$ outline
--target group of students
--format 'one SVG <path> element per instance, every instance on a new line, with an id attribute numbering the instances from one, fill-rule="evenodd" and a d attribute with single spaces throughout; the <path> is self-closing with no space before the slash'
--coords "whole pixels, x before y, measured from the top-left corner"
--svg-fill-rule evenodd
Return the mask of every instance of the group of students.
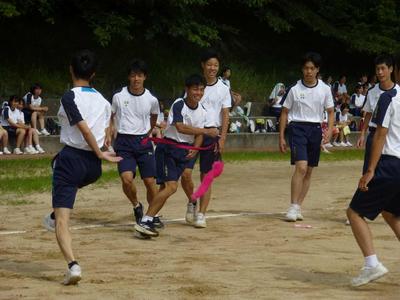
<path id="1" fill-rule="evenodd" d="M 354 287 L 364 285 L 385 275 L 388 271 L 378 259 L 373 246 L 372 237 L 369 227 L 365 219 L 374 220 L 380 213 L 393 231 L 400 240 L 400 93 L 400 87 L 395 82 L 400 80 L 400 71 L 391 55 L 380 55 L 375 60 L 375 66 L 376 76 L 379 82 L 368 90 L 362 109 L 365 113 L 365 119 L 357 145 L 362 146 L 365 141 L 365 134 L 370 131 L 366 140 L 364 162 L 361 179 L 347 210 L 347 216 L 354 235 L 364 257 L 364 265 L 359 275 L 352 279 L 351 283 Z M 298 81 L 296 85 L 288 90 L 282 100 L 283 107 L 280 120 L 280 148 L 281 152 L 286 152 L 285 129 L 288 122 L 288 129 L 292 163 L 295 167 L 291 182 L 291 205 L 286 214 L 286 220 L 295 222 L 303 219 L 301 207 L 310 186 L 313 168 L 318 166 L 320 153 L 322 113 L 325 109 L 328 114 L 328 127 L 327 132 L 324 136 L 325 144 L 331 136 L 334 122 L 334 103 L 330 87 L 317 78 L 321 62 L 321 56 L 315 53 L 310 53 L 303 59 L 303 79 Z"/>
<path id="2" fill-rule="evenodd" d="M 81 278 L 81 269 L 73 254 L 69 226 L 70 212 L 74 205 L 77 189 L 96 181 L 101 175 L 101 159 L 117 163 L 123 191 L 131 203 L 137 236 L 144 239 L 159 236 L 158 230 L 164 226 L 158 214 L 169 197 L 176 192 L 179 178 L 187 196 L 186 221 L 198 228 L 206 228 L 206 213 L 211 197 L 211 187 L 196 203 L 190 198 L 195 190 L 191 174 L 198 157 L 200 161 L 200 176 L 202 180 L 211 169 L 215 161 L 219 160 L 224 149 L 231 103 L 230 89 L 217 77 L 220 61 L 218 53 L 212 50 L 205 51 L 201 58 L 202 75 L 195 74 L 185 78 L 185 95 L 175 100 L 169 112 L 163 139 L 159 139 L 155 151 L 150 137 L 160 112 L 158 101 L 144 86 L 147 75 L 147 66 L 143 60 L 135 60 L 129 64 L 127 72 L 128 84 L 113 95 L 111 105 L 100 93 L 89 85 L 94 76 L 97 64 L 94 54 L 88 50 L 79 51 L 72 59 L 70 69 L 74 88 L 63 95 L 58 115 L 61 125 L 60 141 L 66 146 L 53 159 L 53 181 L 52 200 L 53 212 L 45 216 L 43 221 L 46 228 L 55 232 L 59 246 L 68 264 L 64 284 L 76 284 Z M 134 182 L 137 166 L 146 189 L 147 212 L 139 200 Z M 104 145 L 106 149 L 115 149 L 115 152 L 108 150 L 100 150 Z"/>
<path id="3" fill-rule="evenodd" d="M 206 227 L 205 217 L 211 194 L 211 188 L 201 198 L 199 203 L 190 201 L 193 191 L 192 170 L 198 155 L 200 159 L 200 172 L 202 180 L 212 168 L 213 163 L 222 157 L 229 119 L 229 110 L 232 100 L 229 88 L 217 77 L 220 59 L 216 52 L 209 50 L 201 56 L 202 75 L 191 75 L 185 81 L 185 95 L 174 102 L 169 112 L 164 138 L 158 141 L 155 152 L 149 136 L 156 125 L 159 112 L 157 100 L 144 86 L 147 74 L 147 65 L 141 60 L 134 60 L 128 67 L 128 84 L 113 96 L 111 105 L 103 96 L 90 85 L 96 70 L 96 59 L 92 52 L 85 50 L 79 52 L 72 58 L 70 70 L 74 88 L 63 95 L 58 115 L 61 122 L 61 142 L 66 145 L 53 159 L 53 183 L 52 196 L 53 212 L 44 218 L 44 224 L 47 229 L 55 231 L 58 244 L 68 264 L 64 284 L 75 284 L 82 278 L 81 269 L 73 253 L 69 228 L 70 212 L 73 207 L 78 189 L 94 182 L 101 176 L 101 159 L 117 163 L 124 193 L 131 202 L 136 223 L 134 227 L 138 237 L 149 238 L 158 236 L 163 224 L 157 215 L 169 197 L 177 191 L 179 177 L 188 199 L 186 221 L 198 228 Z M 370 132 L 367 139 L 363 175 L 347 212 L 352 230 L 365 258 L 365 265 L 360 274 L 351 281 L 354 286 L 363 285 L 384 275 L 388 271 L 377 259 L 372 243 L 372 239 L 365 218 L 373 220 L 381 213 L 396 235 L 400 239 L 400 207 L 398 203 L 400 170 L 400 87 L 390 79 L 395 65 L 389 55 L 378 56 L 375 62 L 379 84 L 368 91 L 365 104 L 366 121 L 358 143 L 363 144 L 368 127 Z M 282 153 L 287 151 L 285 135 L 287 130 L 291 153 L 291 162 L 295 167 L 291 182 L 291 204 L 286 214 L 287 221 L 303 220 L 301 208 L 310 186 L 313 168 L 318 166 L 322 133 L 323 111 L 328 112 L 328 126 L 324 141 L 329 140 L 334 122 L 334 102 L 330 87 L 317 78 L 322 60 L 319 54 L 311 52 L 304 55 L 302 67 L 303 78 L 287 90 L 281 101 L 283 106 L 279 125 L 279 146 Z M 147 191 L 146 196 L 148 207 L 145 214 L 137 195 L 134 181 L 137 165 Z M 113 139 L 115 152 L 101 149 L 111 147 Z M 161 184 L 158 191 L 155 183 Z"/>
<path id="4" fill-rule="evenodd" d="M 49 134 L 44 125 L 44 116 L 48 109 L 47 107 L 41 105 L 42 101 L 41 97 L 42 87 L 36 83 L 31 87 L 30 93 L 27 93 L 22 99 L 15 95 L 11 96 L 8 101 L 3 102 L 1 109 L 0 120 L 0 141 L 2 144 L 2 151 L 0 151 L 0 155 L 5 154 L 7 155 L 12 153 L 9 149 L 8 142 L 10 137 L 15 137 L 16 141 L 15 142 L 16 146 L 12 152 L 17 155 L 26 154 L 41 154 L 46 152 L 41 146 L 39 140 L 39 135 L 49 135 Z M 24 146 L 23 151 L 21 150 L 23 144 Z M 39 122 L 40 127 L 36 124 Z"/>

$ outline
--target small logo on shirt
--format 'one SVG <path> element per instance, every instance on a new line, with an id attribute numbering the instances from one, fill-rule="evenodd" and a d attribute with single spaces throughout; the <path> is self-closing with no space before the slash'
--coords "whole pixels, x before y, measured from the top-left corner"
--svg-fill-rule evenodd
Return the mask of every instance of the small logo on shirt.
<path id="1" fill-rule="evenodd" d="M 305 94 L 301 93 L 300 94 L 300 99 L 304 100 L 305 98 Z"/>
<path id="2" fill-rule="evenodd" d="M 123 103 L 125 107 L 127 107 L 129 103 L 129 101 L 127 100 L 125 100 L 124 103 Z"/>

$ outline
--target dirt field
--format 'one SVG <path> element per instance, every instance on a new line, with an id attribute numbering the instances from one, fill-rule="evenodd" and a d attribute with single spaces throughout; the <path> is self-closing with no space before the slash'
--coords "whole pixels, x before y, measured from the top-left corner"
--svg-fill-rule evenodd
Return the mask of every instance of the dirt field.
<path id="1" fill-rule="evenodd" d="M 378 255 L 391 272 L 377 282 L 356 289 L 349 286 L 350 278 L 358 273 L 363 261 L 352 235 L 350 227 L 345 226 L 345 208 L 354 191 L 361 169 L 361 161 L 330 163 L 322 162 L 320 167 L 316 169 L 309 195 L 305 202 L 303 224 L 312 225 L 311 229 L 295 228 L 293 223 L 284 222 L 281 218 L 288 205 L 291 169 L 287 162 L 255 162 L 227 164 L 224 173 L 215 186 L 209 216 L 224 216 L 219 218 L 209 218 L 207 229 L 196 229 L 186 225 L 181 220 L 169 222 L 158 238 L 143 242 L 133 237 L 133 230 L 130 205 L 124 197 L 118 182 L 100 188 L 89 187 L 79 192 L 73 219 L 73 226 L 104 224 L 110 224 L 106 227 L 84 228 L 73 231 L 75 253 L 83 271 L 83 279 L 79 285 L 66 287 L 61 284 L 66 265 L 60 253 L 53 234 L 42 230 L 41 218 L 50 208 L 50 193 L 38 194 L 26 197 L 32 204 L 20 206 L 0 206 L 0 299 L 400 299 L 399 243 L 380 217 L 372 226 Z M 184 215 L 186 203 L 181 189 L 168 202 L 162 213 L 166 220 L 181 219 Z M 4 235 L 5 231 L 27 230 L 27 232 Z M 139 184 L 139 196 L 144 196 L 143 186 Z"/>

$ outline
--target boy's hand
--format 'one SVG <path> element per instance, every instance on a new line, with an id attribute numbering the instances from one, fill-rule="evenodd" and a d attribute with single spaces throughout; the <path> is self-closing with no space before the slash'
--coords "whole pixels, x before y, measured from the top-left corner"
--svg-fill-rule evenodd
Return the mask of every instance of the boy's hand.
<path id="1" fill-rule="evenodd" d="M 116 163 L 122 160 L 123 158 L 118 156 L 117 157 L 115 152 L 103 151 L 105 152 L 101 152 L 101 156 L 99 157 L 100 159 L 115 163 Z"/>
<path id="2" fill-rule="evenodd" d="M 207 130 L 206 128 L 206 133 L 207 135 L 212 137 L 214 138 L 218 136 L 219 134 L 219 130 L 216 128 L 208 128 Z"/>
<path id="3" fill-rule="evenodd" d="M 189 150 L 189 151 L 186 157 L 187 159 L 191 159 L 195 157 L 197 155 L 198 151 L 196 150 Z"/>

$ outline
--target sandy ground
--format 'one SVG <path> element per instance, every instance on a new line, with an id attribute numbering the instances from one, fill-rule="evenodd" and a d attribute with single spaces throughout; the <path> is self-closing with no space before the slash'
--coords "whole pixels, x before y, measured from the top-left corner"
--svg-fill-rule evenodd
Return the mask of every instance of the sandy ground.
<path id="1" fill-rule="evenodd" d="M 293 223 L 284 222 L 281 218 L 288 205 L 291 168 L 286 162 L 255 162 L 227 164 L 224 173 L 215 186 L 209 216 L 234 214 L 220 218 L 209 218 L 207 229 L 195 229 L 180 221 L 168 223 L 159 238 L 143 241 L 134 238 L 132 224 L 131 209 L 117 182 L 101 187 L 88 187 L 79 192 L 72 222 L 74 226 L 83 225 L 110 224 L 106 227 L 73 230 L 73 241 L 76 255 L 83 269 L 83 278 L 78 286 L 61 286 L 66 265 L 60 253 L 53 234 L 42 230 L 41 218 L 50 209 L 50 193 L 37 194 L 24 197 L 33 204 L 18 206 L 0 206 L 0 233 L 16 230 L 28 230 L 22 234 L 0 235 L 0 299 L 400 299 L 399 244 L 381 218 L 374 222 L 372 228 L 379 257 L 391 272 L 378 281 L 357 289 L 349 287 L 349 279 L 357 273 L 364 262 L 352 236 L 350 227 L 344 225 L 346 206 L 354 191 L 361 169 L 361 161 L 328 163 L 322 162 L 320 167 L 316 169 L 309 195 L 305 202 L 303 224 L 312 225 L 311 229 L 295 228 Z M 181 189 L 168 202 L 162 213 L 166 220 L 183 218 L 185 210 L 185 198 Z M 144 189 L 139 183 L 139 194 L 143 199 Z M 258 215 L 254 214 L 237 216 L 236 213 L 266 213 Z"/>

